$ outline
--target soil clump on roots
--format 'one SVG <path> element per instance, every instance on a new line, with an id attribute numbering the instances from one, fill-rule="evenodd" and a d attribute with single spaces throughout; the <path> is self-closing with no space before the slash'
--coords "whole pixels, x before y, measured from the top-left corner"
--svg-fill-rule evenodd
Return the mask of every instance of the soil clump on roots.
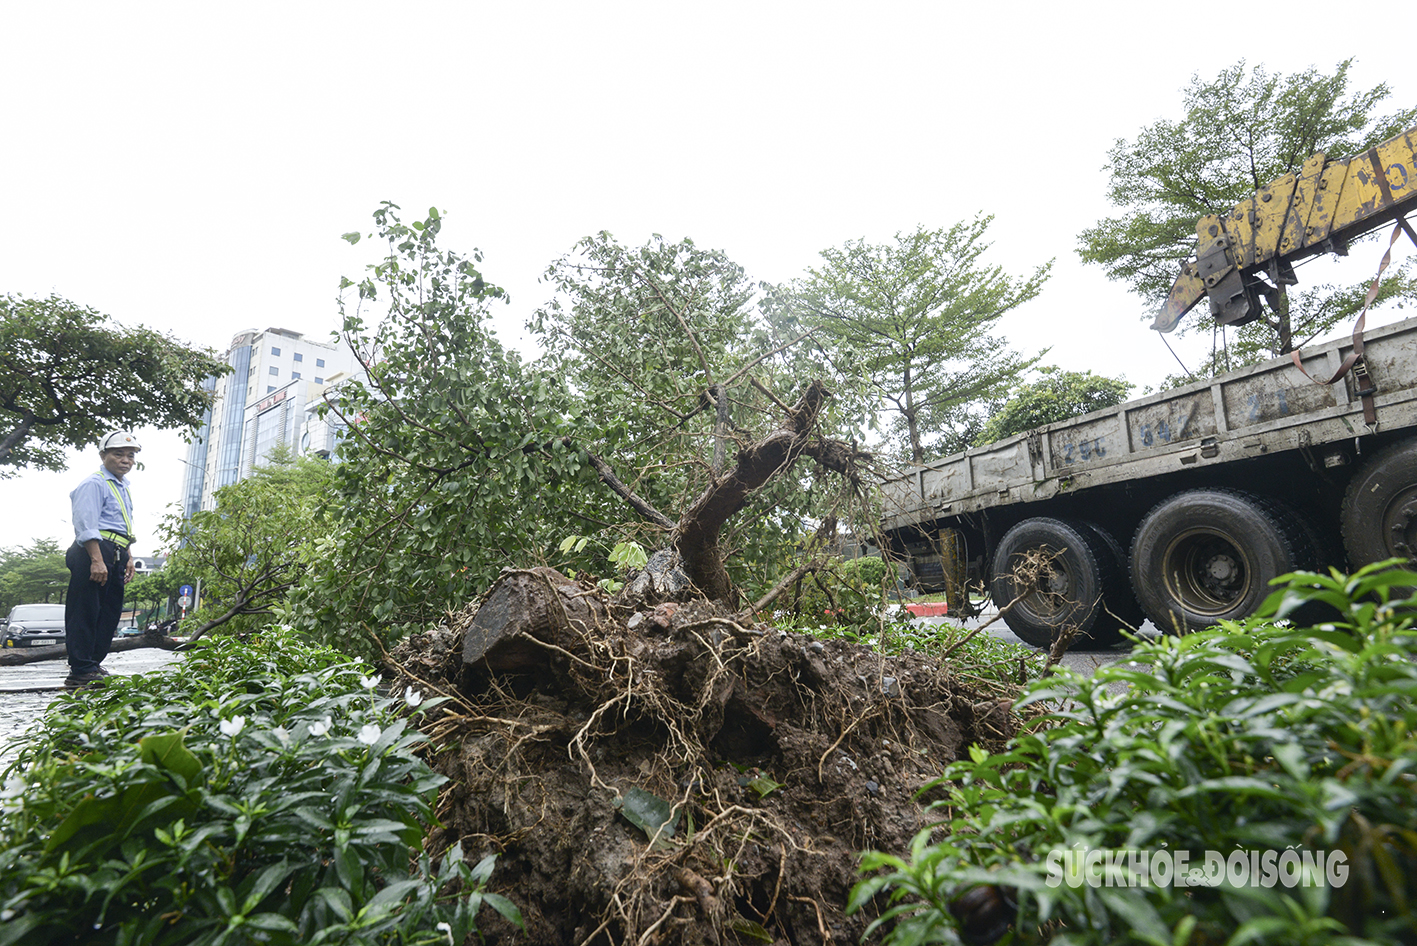
<path id="1" fill-rule="evenodd" d="M 525 935 L 485 909 L 478 917 L 487 941 L 539 944 L 856 943 L 881 906 L 871 903 L 850 917 L 844 913 L 862 849 L 906 853 L 913 836 L 927 824 L 915 792 L 975 743 L 997 749 L 1012 733 L 1008 702 L 986 697 L 958 681 L 941 662 L 913 651 L 889 657 L 847 640 L 824 640 L 744 622 L 720 604 L 699 600 L 630 606 L 609 602 L 596 588 L 542 568 L 505 572 L 483 601 L 403 643 L 392 655 L 403 684 L 452 697 L 427 715 L 431 764 L 450 779 L 439 798 L 440 832 L 429 841 L 439 851 L 459 839 L 473 862 L 490 851 L 500 855 L 488 889 L 509 897 L 523 912 Z"/>

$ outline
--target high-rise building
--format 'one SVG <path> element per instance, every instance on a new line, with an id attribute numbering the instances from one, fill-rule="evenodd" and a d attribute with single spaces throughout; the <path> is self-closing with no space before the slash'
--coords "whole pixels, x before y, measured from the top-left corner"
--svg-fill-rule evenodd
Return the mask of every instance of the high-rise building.
<path id="1" fill-rule="evenodd" d="M 215 506 L 214 491 L 241 480 L 266 461 L 272 448 L 282 444 L 298 455 L 303 452 L 303 426 L 312 415 L 306 408 L 315 404 L 326 385 L 358 373 L 360 363 L 346 347 L 308 339 L 296 332 L 273 327 L 261 332 L 250 330 L 235 336 L 225 358 L 234 371 L 224 377 L 207 379 L 207 389 L 214 392 L 214 400 L 198 434 L 189 445 L 183 495 L 183 511 L 186 516 Z"/>

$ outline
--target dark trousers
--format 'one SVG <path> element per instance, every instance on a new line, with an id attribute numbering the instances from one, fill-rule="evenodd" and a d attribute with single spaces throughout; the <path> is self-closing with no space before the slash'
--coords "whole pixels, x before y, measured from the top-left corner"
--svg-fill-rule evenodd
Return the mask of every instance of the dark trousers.
<path id="1" fill-rule="evenodd" d="M 86 548 L 76 542 L 66 552 L 66 565 L 71 573 L 65 603 L 66 645 L 71 674 L 94 673 L 107 655 L 121 615 L 124 597 L 124 574 L 128 558 L 127 550 L 119 550 L 113 542 L 99 539 L 100 554 L 108 568 L 108 580 L 103 586 L 90 579 L 90 557 Z"/>

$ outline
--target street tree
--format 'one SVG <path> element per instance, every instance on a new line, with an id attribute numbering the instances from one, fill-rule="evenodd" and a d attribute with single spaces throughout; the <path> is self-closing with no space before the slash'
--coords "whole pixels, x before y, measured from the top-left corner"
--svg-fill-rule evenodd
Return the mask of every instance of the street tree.
<path id="1" fill-rule="evenodd" d="M 1074 372 L 1051 366 L 1039 368 L 1039 377 L 1022 385 L 992 413 L 974 441 L 974 445 L 982 446 L 1038 427 L 1123 403 L 1134 386 L 1122 379 L 1096 375 L 1090 371 Z"/>
<path id="2" fill-rule="evenodd" d="M 169 587 L 169 576 L 160 571 L 137 576 L 125 588 L 125 603 L 139 612 L 146 612 L 150 615 L 156 614 L 160 609 L 162 604 L 170 598 L 175 591 L 175 587 Z"/>
<path id="3" fill-rule="evenodd" d="M 992 217 L 982 215 L 949 227 L 898 233 L 892 243 L 873 245 L 859 239 L 822 252 L 824 263 L 776 297 L 776 310 L 813 331 L 814 348 L 831 367 L 840 394 L 868 424 L 875 425 L 878 413 L 889 415 L 888 434 L 902 445 L 903 458 L 919 463 L 944 452 L 958 442 L 955 425 L 963 419 L 962 407 L 1007 391 L 1041 356 L 1016 353 L 995 332 L 1003 315 L 1038 295 L 1051 269 L 1051 260 L 1024 277 L 1011 276 L 1000 266 L 983 261 L 990 244 L 985 240 Z"/>
<path id="4" fill-rule="evenodd" d="M 733 422 L 732 402 L 750 390 L 742 366 L 759 360 L 754 307 L 755 288 L 740 267 L 720 252 L 699 248 L 689 239 L 670 244 L 657 235 L 641 247 L 625 246 L 606 231 L 586 238 L 548 268 L 545 279 L 555 287 L 555 296 L 537 311 L 527 327 L 541 338 L 546 353 L 543 365 L 571 379 L 578 401 L 590 417 L 614 418 L 610 426 L 623 428 L 622 444 L 657 439 L 659 448 L 678 456 L 705 426 L 712 430 L 715 455 L 720 467 Z"/>
<path id="5" fill-rule="evenodd" d="M 16 605 L 26 603 L 62 602 L 69 580 L 69 572 L 64 561 L 64 552 L 53 539 L 36 539 L 27 547 L 0 550 L 0 614 L 5 614 Z"/>
<path id="6" fill-rule="evenodd" d="M 234 633 L 258 627 L 284 605 L 290 592 L 327 548 L 333 525 L 327 501 L 335 475 L 327 460 L 293 457 L 288 449 L 279 447 L 269 452 L 267 464 L 256 468 L 249 476 L 215 492 L 215 509 L 196 512 L 189 520 L 174 512 L 163 522 L 164 539 L 172 549 L 161 581 L 154 582 L 154 591 L 170 590 L 173 580 L 202 586 L 200 609 L 190 617 L 196 623 L 189 636 L 195 639 L 220 626 Z"/>
<path id="7" fill-rule="evenodd" d="M 210 405 L 211 395 L 203 380 L 231 370 L 210 351 L 190 347 L 153 329 L 121 327 L 102 313 L 54 295 L 40 299 L 8 294 L 0 298 L 0 478 L 26 467 L 55 470 L 65 467 L 64 447 L 88 447 L 110 429 L 152 426 L 168 429 L 197 427 Z"/>
<path id="8" fill-rule="evenodd" d="M 1312 67 L 1291 75 L 1268 72 L 1263 66 L 1248 68 L 1244 60 L 1224 69 L 1211 82 L 1194 75 L 1183 93 L 1184 118 L 1162 119 L 1142 129 L 1134 140 L 1119 139 L 1108 153 L 1108 199 L 1121 211 L 1079 234 L 1078 254 L 1139 295 L 1151 313 L 1160 308 L 1196 242 L 1195 224 L 1202 216 L 1227 213 L 1242 199 L 1288 172 L 1297 172 L 1308 156 L 1325 151 L 1330 158 L 1349 158 L 1417 123 L 1417 107 L 1378 113 L 1391 90 L 1384 82 L 1366 90 L 1349 90 L 1352 59 L 1340 62 L 1330 74 Z M 1360 311 L 1363 288 L 1322 286 L 1290 294 L 1260 319 L 1231 336 L 1231 361 L 1235 366 L 1290 351 L 1324 334 Z M 1386 282 L 1377 303 L 1396 298 L 1417 299 L 1417 285 L 1405 269 Z M 1180 331 L 1209 329 L 1205 320 L 1192 317 Z"/>

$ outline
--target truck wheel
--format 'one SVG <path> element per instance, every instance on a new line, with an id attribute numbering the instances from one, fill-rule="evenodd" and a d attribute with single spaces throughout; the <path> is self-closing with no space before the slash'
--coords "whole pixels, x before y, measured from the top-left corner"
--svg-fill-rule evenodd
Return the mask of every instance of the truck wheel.
<path id="1" fill-rule="evenodd" d="M 1137 600 L 1129 581 L 1127 553 L 1109 531 L 1094 523 L 1082 520 L 1076 525 L 1091 532 L 1110 553 L 1111 568 L 1103 570 L 1103 591 L 1104 613 L 1100 615 L 1089 636 L 1095 644 L 1115 644 L 1122 641 L 1121 631 L 1137 632 L 1146 619 L 1145 614 Z"/>
<path id="2" fill-rule="evenodd" d="M 1344 545 L 1352 568 L 1391 558 L 1417 558 L 1417 440 L 1408 440 L 1388 446 L 1369 459 L 1349 484 L 1342 506 L 1341 521 Z"/>
<path id="3" fill-rule="evenodd" d="M 1154 507 L 1143 520 L 1133 541 L 1130 559 L 1132 585 L 1138 600 L 1157 628 L 1163 632 L 1205 629 L 1225 619 L 1238 620 L 1252 614 L 1272 591 L 1269 581 L 1286 572 L 1315 567 L 1315 554 L 1298 515 L 1275 501 L 1239 491 L 1219 489 L 1199 489 L 1178 493 Z"/>
<path id="4" fill-rule="evenodd" d="M 995 604 L 1002 608 L 1014 602 L 1004 618 L 1009 628 L 1022 640 L 1035 647 L 1048 648 L 1061 628 L 1077 625 L 1080 639 L 1089 638 L 1106 612 L 1101 603 L 1107 576 L 1115 570 L 1107 547 L 1089 529 L 1077 524 L 1043 517 L 1024 520 L 1007 531 L 994 553 L 990 592 Z M 1037 568 L 1032 590 L 1014 571 Z M 1039 561 L 1036 553 L 1046 553 L 1046 561 Z"/>

